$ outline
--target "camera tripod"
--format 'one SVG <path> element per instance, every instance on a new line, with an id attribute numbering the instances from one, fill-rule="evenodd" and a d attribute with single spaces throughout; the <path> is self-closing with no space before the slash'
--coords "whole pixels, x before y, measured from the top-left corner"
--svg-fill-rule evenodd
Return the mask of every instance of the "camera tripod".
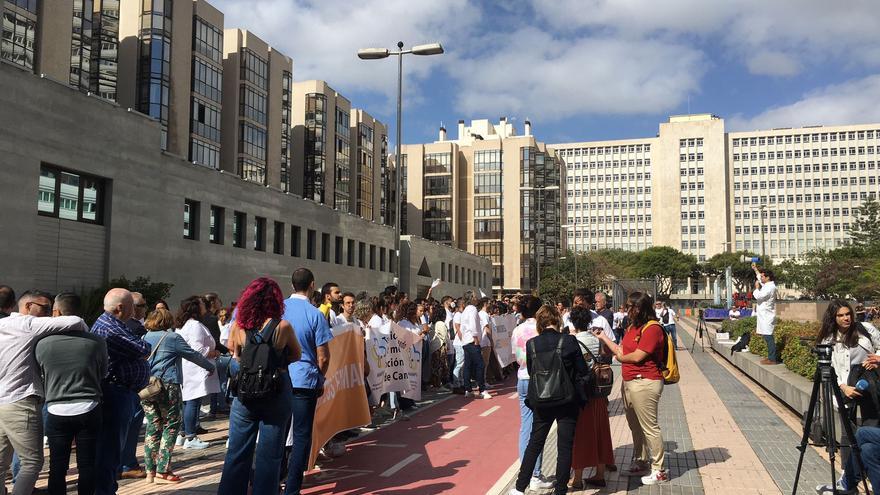
<path id="1" fill-rule="evenodd" d="M 835 459 L 837 444 L 833 414 L 834 412 L 833 400 L 836 399 L 839 414 L 845 437 L 849 442 L 851 450 L 850 456 L 855 456 L 855 465 L 861 480 L 864 485 L 865 493 L 869 494 L 866 472 L 861 460 L 861 451 L 856 441 L 852 423 L 850 422 L 843 395 L 837 383 L 836 373 L 831 365 L 831 346 L 818 346 L 814 352 L 819 356 L 816 370 L 813 380 L 813 387 L 805 419 L 804 429 L 801 443 L 796 447 L 800 452 L 791 495 L 796 495 L 800 475 L 804 458 L 809 442 L 810 429 L 816 408 L 821 407 L 821 418 L 823 430 L 827 439 L 826 448 L 829 457 L 831 469 L 831 483 L 834 495 L 838 494 L 835 466 Z"/>
<path id="2" fill-rule="evenodd" d="M 702 310 L 700 310 L 696 329 L 693 337 L 693 341 L 692 346 L 690 352 L 693 353 L 698 339 L 699 337 L 701 352 L 704 352 L 704 341 L 708 332 L 707 324 L 705 320 L 704 314 Z"/>

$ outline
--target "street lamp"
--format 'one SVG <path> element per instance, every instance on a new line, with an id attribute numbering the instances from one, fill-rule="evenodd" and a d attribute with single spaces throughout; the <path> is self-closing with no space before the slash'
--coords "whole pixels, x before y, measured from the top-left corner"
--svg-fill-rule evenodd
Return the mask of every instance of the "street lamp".
<path id="1" fill-rule="evenodd" d="M 758 210 L 759 212 L 760 223 L 761 245 L 761 259 L 763 260 L 766 258 L 765 253 L 765 245 L 764 222 L 764 212 L 767 207 L 767 204 L 761 204 L 756 207 L 752 208 L 752 210 Z"/>
<path id="2" fill-rule="evenodd" d="M 401 140 L 402 104 L 402 65 L 403 55 L 410 54 L 425 56 L 443 54 L 444 50 L 440 43 L 432 43 L 415 46 L 408 50 L 403 50 L 404 44 L 401 40 L 397 45 L 398 51 L 390 51 L 385 48 L 367 48 L 358 50 L 358 57 L 363 60 L 374 60 L 387 58 L 392 55 L 398 57 L 398 77 L 396 137 L 396 154 L 395 165 L 397 169 L 395 175 L 395 199 L 396 203 L 395 230 L 395 241 L 396 265 L 393 269 L 396 277 L 396 284 L 400 289 L 401 277 L 400 236 L 401 232 L 401 190 L 402 144 Z"/>

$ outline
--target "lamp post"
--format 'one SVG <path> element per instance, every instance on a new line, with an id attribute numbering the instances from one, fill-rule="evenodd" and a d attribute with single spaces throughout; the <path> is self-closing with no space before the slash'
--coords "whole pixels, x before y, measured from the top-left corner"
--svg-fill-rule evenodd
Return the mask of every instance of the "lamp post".
<path id="1" fill-rule="evenodd" d="M 408 50 L 403 50 L 404 44 L 401 40 L 397 45 L 398 51 L 390 51 L 385 48 L 371 48 L 359 49 L 357 55 L 361 60 L 370 60 L 383 59 L 392 56 L 398 56 L 398 74 L 396 132 L 395 187 L 395 200 L 396 204 L 395 213 L 395 248 L 396 262 L 393 268 L 397 286 L 400 288 L 401 278 L 400 236 L 401 232 L 401 187 L 402 147 L 401 138 L 402 132 L 401 128 L 402 118 L 402 65 L 403 55 L 408 54 L 425 56 L 443 54 L 444 50 L 440 43 L 432 43 L 415 46 Z"/>

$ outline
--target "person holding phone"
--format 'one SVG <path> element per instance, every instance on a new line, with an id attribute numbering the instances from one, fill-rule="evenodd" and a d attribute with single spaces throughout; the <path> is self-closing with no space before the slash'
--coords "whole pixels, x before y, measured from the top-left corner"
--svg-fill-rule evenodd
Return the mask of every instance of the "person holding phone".
<path id="1" fill-rule="evenodd" d="M 634 292 L 629 295 L 626 306 L 630 325 L 618 346 L 603 330 L 593 328 L 592 332 L 611 352 L 622 365 L 622 396 L 627 421 L 632 433 L 634 458 L 632 464 L 622 473 L 629 476 L 648 474 L 641 478 L 642 484 L 650 485 L 668 482 L 668 475 L 664 467 L 664 451 L 662 434 L 658 420 L 658 410 L 664 383 L 660 368 L 665 340 L 664 330 L 655 319 L 654 302 L 648 293 Z"/>

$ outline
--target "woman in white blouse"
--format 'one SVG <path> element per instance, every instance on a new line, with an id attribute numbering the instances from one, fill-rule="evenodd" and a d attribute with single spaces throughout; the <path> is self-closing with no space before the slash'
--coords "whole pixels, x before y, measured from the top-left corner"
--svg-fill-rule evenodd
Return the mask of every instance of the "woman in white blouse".
<path id="1" fill-rule="evenodd" d="M 196 435 L 203 431 L 199 425 L 199 417 L 201 404 L 204 397 L 220 391 L 219 380 L 216 374 L 208 371 L 188 361 L 183 361 L 182 366 L 183 382 L 181 388 L 182 398 L 184 402 L 184 437 L 178 437 L 177 444 L 182 445 L 184 449 L 206 449 L 209 444 L 200 440 Z M 200 318 L 207 312 L 202 300 L 197 296 L 192 296 L 183 300 L 175 319 L 178 328 L 176 332 L 185 340 L 190 347 L 209 359 L 217 358 L 218 353 L 215 349 L 216 344 L 208 329 L 200 322 Z"/>

